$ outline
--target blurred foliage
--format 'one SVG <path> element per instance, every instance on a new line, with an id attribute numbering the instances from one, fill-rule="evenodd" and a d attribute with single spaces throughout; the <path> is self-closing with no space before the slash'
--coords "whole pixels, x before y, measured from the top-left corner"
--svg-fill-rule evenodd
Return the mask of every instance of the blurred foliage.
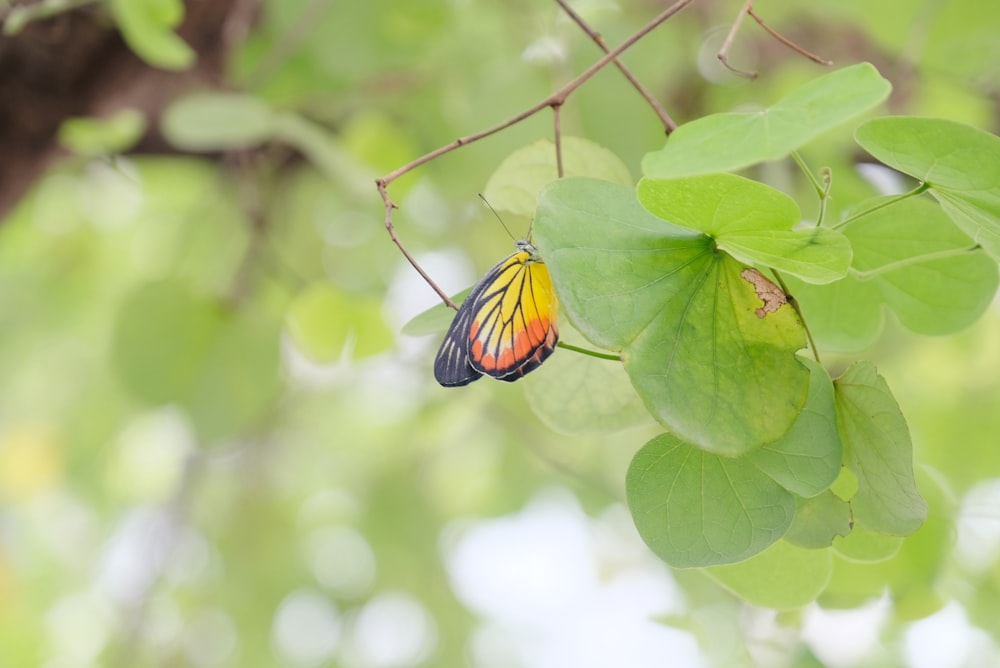
<path id="1" fill-rule="evenodd" d="M 457 138 L 495 124 L 535 103 L 600 57 L 598 49 L 551 3 L 264 0 L 258 22 L 232 59 L 225 92 L 195 92 L 167 110 L 159 129 L 181 155 L 121 155 L 146 123 L 134 115 L 66 125 L 61 138 L 73 154 L 45 175 L 0 228 L 0 664 L 21 666 L 659 666 L 668 655 L 679 665 L 959 665 L 999 661 L 1000 624 L 1000 316 L 995 303 L 959 333 L 933 338 L 933 317 L 919 335 L 899 326 L 909 305 L 887 298 L 890 310 L 840 323 L 862 338 L 910 425 L 918 487 L 930 510 L 922 528 L 903 540 L 855 531 L 843 539 L 843 507 L 830 497 L 794 510 L 827 518 L 818 537 L 792 525 L 790 537 L 741 565 L 669 571 L 641 544 L 623 507 L 626 470 L 640 445 L 658 435 L 616 376 L 565 350 L 516 385 L 483 381 L 459 392 L 438 388 L 429 373 L 437 338 L 403 336 L 401 325 L 437 301 L 386 236 L 374 178 Z M 940 3 L 781 0 L 755 8 L 770 26 L 840 66 L 871 61 L 893 85 L 888 112 L 947 118 L 996 133 L 1000 92 L 1000 5 L 969 0 Z M 622 58 L 679 122 L 769 105 L 823 72 L 745 20 L 730 59 L 761 74 L 752 83 L 725 71 L 714 56 L 741 3 L 701 0 L 646 37 Z M 544 113 L 423 166 L 391 185 L 400 237 L 451 295 L 509 250 L 507 234 L 475 196 L 515 150 L 552 137 L 550 115 Z M 563 131 L 606 147 L 636 176 L 643 156 L 664 144 L 657 117 L 611 67 L 587 83 L 562 109 Z M 181 2 L 105 2 L 138 55 L 162 68 L 185 68 L 191 56 L 175 33 Z M 800 149 L 807 164 L 831 168 L 838 192 L 826 215 L 840 220 L 849 205 L 881 193 L 854 163 L 866 161 L 841 126 Z M 574 2 L 610 45 L 618 44 L 660 9 L 654 2 Z M 755 165 L 749 174 L 790 195 L 807 218 L 817 210 L 815 194 L 790 160 Z M 575 373 L 608 384 L 602 403 L 571 403 L 553 395 L 551 381 Z M 0 3 L 6 33 L 62 7 L 43 1 L 32 13 Z M 945 664 L 921 641 L 951 637 Z M 538 420 L 531 409 L 548 401 L 545 413 L 577 416 L 560 423 Z M 823 358 L 835 377 L 857 358 Z M 859 486 L 848 471 L 833 484 L 835 493 Z M 516 235 L 529 225 L 522 212 L 506 221 Z M 833 538 L 831 552 L 804 549 Z M 937 229 L 917 210 L 913 223 Z M 873 316 L 885 329 L 869 337 Z"/>

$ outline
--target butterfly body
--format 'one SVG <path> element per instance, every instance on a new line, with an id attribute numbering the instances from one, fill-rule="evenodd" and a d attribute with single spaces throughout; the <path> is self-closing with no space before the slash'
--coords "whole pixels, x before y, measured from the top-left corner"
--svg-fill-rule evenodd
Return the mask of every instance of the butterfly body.
<path id="1" fill-rule="evenodd" d="M 435 361 L 435 377 L 441 385 L 449 387 L 466 385 L 485 375 L 505 381 L 514 381 L 538 367 L 553 351 L 558 340 L 557 316 L 558 304 L 547 268 L 530 242 L 518 241 L 516 251 L 489 270 L 473 288 L 459 309 L 445 337 Z"/>

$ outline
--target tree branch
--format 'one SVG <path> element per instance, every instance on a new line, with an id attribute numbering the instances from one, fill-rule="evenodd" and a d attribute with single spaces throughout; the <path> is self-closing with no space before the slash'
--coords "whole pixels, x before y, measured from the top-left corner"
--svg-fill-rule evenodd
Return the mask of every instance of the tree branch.
<path id="1" fill-rule="evenodd" d="M 436 284 L 407 250 L 396 234 L 392 218 L 393 209 L 398 208 L 388 195 L 388 186 L 397 179 L 416 168 L 452 151 L 480 140 L 518 123 L 547 107 L 556 108 L 562 105 L 571 94 L 622 53 L 654 29 L 693 2 L 695 0 L 678 0 L 575 78 L 540 102 L 501 122 L 471 135 L 459 138 L 414 160 L 375 180 L 377 189 L 383 201 L 385 211 L 384 224 L 393 242 L 430 287 L 436 292 L 445 304 L 452 308 L 458 309 L 444 291 Z"/>

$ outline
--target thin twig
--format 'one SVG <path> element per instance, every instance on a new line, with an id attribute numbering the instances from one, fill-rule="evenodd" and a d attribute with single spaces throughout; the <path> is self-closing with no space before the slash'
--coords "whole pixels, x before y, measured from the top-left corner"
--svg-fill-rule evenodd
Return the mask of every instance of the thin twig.
<path id="1" fill-rule="evenodd" d="M 616 58 L 612 61 L 619 70 L 651 107 L 664 126 L 666 134 L 670 134 L 676 128 L 676 124 L 667 112 L 649 90 L 643 86 L 621 60 Z M 591 28 L 577 12 L 569 6 L 567 0 L 555 0 L 572 20 L 607 54 L 610 50 L 600 33 Z"/>
<path id="2" fill-rule="evenodd" d="M 407 260 L 420 275 L 423 279 L 438 295 L 447 306 L 457 311 L 458 307 L 425 271 L 400 241 L 396 233 L 392 220 L 391 212 L 396 206 L 389 197 L 386 190 L 386 184 L 381 179 L 376 181 L 378 190 L 385 204 L 386 209 L 385 220 L 385 225 L 392 241 L 402 253 Z"/>
<path id="3" fill-rule="evenodd" d="M 717 55 L 717 57 L 724 66 L 732 72 L 737 75 L 751 80 L 757 78 L 759 73 L 741 70 L 731 65 L 728 60 L 728 53 L 737 32 L 746 14 L 750 13 L 752 9 L 753 0 L 746 0 L 741 8 L 724 41 Z"/>
<path id="4" fill-rule="evenodd" d="M 438 294 L 446 305 L 457 310 L 456 306 L 446 294 L 419 265 L 397 237 L 392 219 L 392 210 L 398 207 L 389 197 L 387 188 L 392 182 L 416 168 L 452 151 L 501 131 L 537 113 L 544 108 L 561 106 L 573 92 L 621 54 L 654 29 L 693 2 L 695 0 L 678 0 L 575 78 L 543 100 L 506 120 L 471 135 L 459 138 L 446 145 L 442 146 L 375 180 L 377 189 L 383 201 L 385 210 L 384 224 L 393 242 L 430 287 Z"/>
<path id="5" fill-rule="evenodd" d="M 748 3 L 752 5 L 746 10 L 749 15 L 774 38 L 784 45 L 805 57 L 818 64 L 829 66 L 833 64 L 833 62 L 822 58 L 808 51 L 802 47 L 781 35 L 767 25 L 753 10 L 752 3 Z"/>
<path id="6" fill-rule="evenodd" d="M 785 295 L 788 302 L 797 313 L 806 335 L 810 347 L 813 353 L 814 358 L 818 364 L 822 365 L 818 350 L 799 303 L 789 292 L 787 285 L 779 272 L 772 268 L 770 269 Z"/>

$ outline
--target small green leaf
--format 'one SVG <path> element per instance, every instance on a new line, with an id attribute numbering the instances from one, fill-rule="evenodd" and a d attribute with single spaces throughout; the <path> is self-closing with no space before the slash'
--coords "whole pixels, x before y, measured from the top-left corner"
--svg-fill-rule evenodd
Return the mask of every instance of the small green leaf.
<path id="1" fill-rule="evenodd" d="M 649 442 L 635 455 L 626 477 L 626 492 L 629 507 L 640 536 L 661 559 L 675 567 L 705 566 L 737 562 L 759 553 L 782 536 L 791 524 L 795 506 L 794 496 L 746 461 L 717 456 L 685 443 L 669 434 L 662 434 Z"/>
<path id="2" fill-rule="evenodd" d="M 805 406 L 787 433 L 777 441 L 766 444 L 746 457 L 785 488 L 799 496 L 812 497 L 826 490 L 838 476 L 841 468 L 842 448 L 836 425 L 833 384 L 824 368 L 812 359 L 801 357 L 801 361 L 810 371 L 810 381 L 808 398 Z"/>
<path id="3" fill-rule="evenodd" d="M 835 382 L 838 429 L 845 449 L 845 463 L 857 476 L 859 488 L 851 501 L 856 521 L 873 531 L 893 535 L 907 535 L 917 530 L 927 516 L 927 507 L 916 487 L 912 465 L 912 447 L 906 422 L 886 383 L 871 363 L 862 361 L 854 364 Z"/>
<path id="4" fill-rule="evenodd" d="M 173 102 L 164 113 L 161 123 L 161 130 L 168 141 L 178 148 L 195 151 L 212 151 L 244 148 L 258 145 L 270 139 L 276 131 L 278 118 L 274 111 L 263 101 L 250 95 L 239 93 L 201 92 L 185 96 Z"/>
<path id="5" fill-rule="evenodd" d="M 868 562 L 877 562 L 889 559 L 898 553 L 903 543 L 903 537 L 876 533 L 858 524 L 849 534 L 836 538 L 833 543 L 834 550 L 841 556 L 851 561 Z"/>
<path id="6" fill-rule="evenodd" d="M 828 490 L 810 498 L 797 497 L 795 517 L 784 539 L 791 543 L 804 548 L 815 549 L 830 547 L 838 536 L 845 536 L 852 532 L 853 520 L 850 505 Z"/>
<path id="7" fill-rule="evenodd" d="M 184 14 L 183 0 L 108 0 L 109 7 L 126 42 L 132 50 L 150 64 L 168 70 L 181 70 L 189 68 L 196 61 L 196 54 L 173 30 L 180 22 Z"/>
<path id="8" fill-rule="evenodd" d="M 787 431 L 805 403 L 809 373 L 797 360 L 794 353 L 805 345 L 804 333 L 794 311 L 787 304 L 765 314 L 754 285 L 742 274 L 746 268 L 725 254 L 715 252 L 709 237 L 670 224 L 645 212 L 629 188 L 591 179 L 566 178 L 549 185 L 541 194 L 534 230 L 567 317 L 597 347 L 621 352 L 626 371 L 652 414 L 677 436 L 713 452 L 735 456 L 777 439 Z"/>
<path id="9" fill-rule="evenodd" d="M 401 333 L 410 336 L 423 336 L 433 334 L 446 333 L 457 312 L 443 303 L 439 303 L 417 315 L 402 326 Z M 450 297 L 452 302 L 459 306 L 471 291 L 472 286 Z"/>
<path id="10" fill-rule="evenodd" d="M 904 326 L 918 333 L 936 335 L 952 333 L 965 328 L 981 316 L 995 295 L 998 283 L 997 264 L 951 223 L 941 209 L 926 197 L 913 197 L 905 199 L 877 198 L 861 204 L 856 215 L 842 230 L 855 251 L 850 273 L 846 278 L 827 286 L 817 287 L 789 280 L 789 288 L 797 298 L 814 335 L 822 346 L 837 350 L 858 350 L 872 343 L 882 329 L 884 307 L 892 310 Z"/>
<path id="11" fill-rule="evenodd" d="M 96 156 L 123 152 L 133 146 L 142 136 L 146 128 L 146 118 L 140 111 L 133 109 L 123 109 L 107 119 L 87 118 L 71 118 L 64 121 L 59 129 L 59 143 L 68 149 L 80 155 Z"/>
<path id="12" fill-rule="evenodd" d="M 762 552 L 740 563 L 704 568 L 706 574 L 750 604 L 780 610 L 789 610 L 798 608 L 814 601 L 828 584 L 833 568 L 833 559 L 829 551 L 804 549 L 783 540 L 777 542 Z"/>
<path id="13" fill-rule="evenodd" d="M 832 128 L 874 107 L 887 98 L 892 86 L 870 64 L 860 63 L 817 78 L 800 87 L 772 106 L 759 111 L 715 114 L 703 117 L 679 127 L 672 133 L 663 149 L 646 155 L 642 162 L 643 174 L 648 177 L 664 178 L 733 171 L 764 161 L 780 159 Z"/>
<path id="14" fill-rule="evenodd" d="M 932 193 L 955 223 L 995 259 L 1000 259 L 1000 137 L 961 123 L 941 119 L 910 117 L 875 118 L 860 126 L 855 135 L 858 143 L 880 161 L 929 185 Z"/>
<path id="15" fill-rule="evenodd" d="M 759 318 L 755 313 L 761 302 L 750 283 L 739 275 L 743 267 L 726 256 L 712 252 L 709 238 L 675 227 L 644 212 L 631 190 L 597 180 L 562 179 L 543 190 L 535 230 L 569 319 L 595 344 L 608 350 L 621 350 L 625 367 L 651 412 L 678 435 L 715 452 L 735 455 L 777 438 L 787 431 L 805 399 L 806 372 L 792 354 L 804 344 L 804 337 L 789 307 Z"/>
<path id="16" fill-rule="evenodd" d="M 510 212 L 530 219 L 534 217 L 538 195 L 544 186 L 558 178 L 555 145 L 551 140 L 539 140 L 512 153 L 502 162 L 490 177 L 484 191 L 484 196 L 496 209 Z M 566 135 L 561 144 L 564 176 L 586 176 L 631 187 L 635 183 L 627 166 L 611 151 L 589 140 Z"/>
<path id="17" fill-rule="evenodd" d="M 741 262 L 766 266 L 800 278 L 811 283 L 829 283 L 845 276 L 852 258 L 850 244 L 840 233 L 830 229 L 813 227 L 792 229 L 800 221 L 800 212 L 794 200 L 769 186 L 730 173 L 674 179 L 641 179 L 637 189 L 639 201 L 653 214 L 672 223 L 701 231 L 715 239 L 719 247 Z"/>
<path id="18" fill-rule="evenodd" d="M 354 343 L 354 355 L 360 358 L 381 352 L 392 345 L 393 340 L 382 316 L 380 301 L 351 295 L 322 280 L 313 284 L 296 296 L 289 308 L 286 321 L 290 337 L 306 356 L 320 364 L 336 361 L 349 341 Z"/>

